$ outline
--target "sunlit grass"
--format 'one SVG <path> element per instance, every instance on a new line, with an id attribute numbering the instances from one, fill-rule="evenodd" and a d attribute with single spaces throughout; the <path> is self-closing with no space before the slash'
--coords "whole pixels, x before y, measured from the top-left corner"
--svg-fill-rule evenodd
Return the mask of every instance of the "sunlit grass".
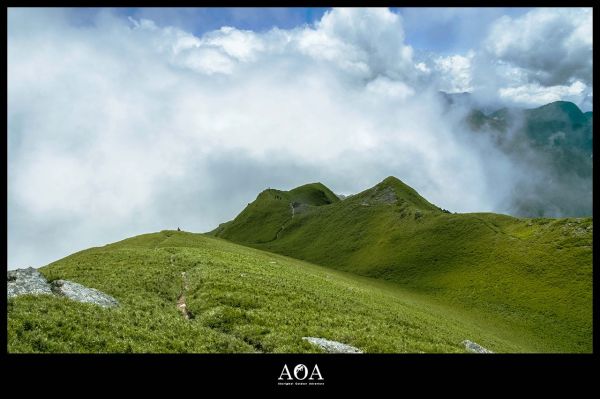
<path id="1" fill-rule="evenodd" d="M 108 309 L 49 296 L 11 298 L 8 305 L 8 348 L 11 352 L 319 352 L 318 348 L 303 340 L 302 336 L 316 336 L 339 341 L 358 347 L 367 352 L 465 352 L 460 341 L 471 339 L 495 351 L 528 351 L 530 347 L 516 344 L 491 326 L 471 320 L 462 314 L 391 284 L 345 273 L 249 248 L 199 234 L 166 231 L 137 237 L 103 247 L 79 252 L 41 269 L 48 279 L 69 279 L 106 292 L 121 301 L 120 307 Z M 185 270 L 188 280 L 187 304 L 194 318 L 187 320 L 176 310 L 176 302 L 181 289 L 181 274 Z"/>
<path id="2" fill-rule="evenodd" d="M 260 198 L 252 204 L 238 218 L 213 233 L 226 239 L 337 269 L 396 283 L 411 292 L 422 294 L 429 300 L 445 304 L 477 320 L 485 320 L 519 336 L 519 342 L 534 351 L 567 352 L 592 352 L 592 218 L 538 219 L 517 218 L 489 213 L 453 214 L 438 210 L 397 180 L 387 179 L 379 187 L 379 191 L 388 186 L 394 188 L 398 202 L 378 203 L 372 199 L 378 195 L 369 190 L 340 202 L 308 207 L 292 219 L 280 200 L 281 209 L 277 208 L 275 200 L 264 201 Z M 280 223 L 285 223 L 285 229 L 277 239 L 264 242 L 256 237 L 273 237 Z"/>

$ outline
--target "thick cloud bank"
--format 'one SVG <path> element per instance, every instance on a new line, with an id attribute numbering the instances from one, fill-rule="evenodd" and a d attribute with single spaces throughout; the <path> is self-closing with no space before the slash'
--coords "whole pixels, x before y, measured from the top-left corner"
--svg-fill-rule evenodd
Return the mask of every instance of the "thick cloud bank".
<path id="1" fill-rule="evenodd" d="M 226 27 L 197 36 L 175 27 L 159 26 L 149 20 L 118 17 L 106 11 L 98 14 L 89 25 L 76 23 L 62 10 L 8 9 L 8 267 L 41 266 L 75 251 L 138 234 L 179 227 L 189 231 L 207 231 L 230 219 L 266 187 L 288 188 L 319 180 L 338 193 L 360 192 L 392 174 L 413 187 L 433 203 L 456 212 L 503 210 L 513 194 L 514 176 L 523 173 L 484 136 L 475 139 L 460 122 L 467 110 L 446 111 L 437 93 L 438 89 L 460 91 L 482 86 L 478 70 L 508 66 L 513 72 L 500 71 L 492 83 L 495 101 L 533 102 L 551 98 L 544 90 L 584 95 L 591 106 L 591 12 L 566 16 L 560 39 L 563 64 L 555 65 L 547 57 L 537 40 L 547 32 L 538 25 L 559 23 L 545 14 L 528 14 L 519 20 L 501 19 L 492 27 L 481 50 L 452 56 L 417 57 L 412 46 L 405 42 L 402 17 L 386 9 L 336 9 L 326 13 L 315 25 L 259 33 Z M 520 53 L 536 48 L 531 60 Z M 500 74 L 519 72 L 518 80 Z"/>
<path id="2" fill-rule="evenodd" d="M 537 9 L 517 18 L 501 17 L 492 25 L 483 45 L 481 58 L 493 62 L 494 72 L 502 86 L 499 94 L 506 100 L 513 100 L 517 105 L 532 106 L 541 105 L 551 101 L 564 100 L 573 101 L 586 110 L 590 110 L 592 103 L 592 36 L 592 9 Z M 482 73 L 479 77 L 484 85 L 489 84 L 483 73 L 490 73 L 487 69 L 481 68 Z"/>

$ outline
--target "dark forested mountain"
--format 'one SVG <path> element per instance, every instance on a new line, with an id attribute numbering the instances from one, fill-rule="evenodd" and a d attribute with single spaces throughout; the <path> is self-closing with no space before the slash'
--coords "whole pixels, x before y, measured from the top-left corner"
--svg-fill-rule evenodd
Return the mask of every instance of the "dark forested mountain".
<path id="1" fill-rule="evenodd" d="M 565 101 L 556 101 L 534 109 L 504 108 L 491 112 L 484 111 L 475 104 L 467 93 L 453 94 L 442 93 L 450 108 L 460 106 L 469 109 L 464 121 L 464 127 L 474 134 L 487 134 L 493 139 L 493 143 L 506 154 L 519 172 L 514 176 L 512 192 L 503 205 L 503 209 L 512 215 L 537 217 L 592 216 L 593 127 L 593 112 L 582 112 L 575 104 Z"/>

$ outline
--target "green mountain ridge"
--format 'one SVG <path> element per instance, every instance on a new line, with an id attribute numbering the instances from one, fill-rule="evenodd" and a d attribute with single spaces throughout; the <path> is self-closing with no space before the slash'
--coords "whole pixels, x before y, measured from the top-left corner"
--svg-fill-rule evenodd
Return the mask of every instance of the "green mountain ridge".
<path id="1" fill-rule="evenodd" d="M 289 213 L 293 211 L 299 213 L 308 208 L 321 206 L 339 202 L 339 198 L 330 190 L 321 183 L 310 183 L 293 189 L 289 191 L 284 191 L 273 189 L 268 189 L 261 192 L 257 197 L 235 220 L 222 224 L 210 233 L 214 235 L 220 235 L 223 231 L 234 229 L 246 235 L 251 236 L 259 242 L 268 242 L 276 239 L 278 232 L 289 218 Z M 269 225 L 273 229 L 263 229 L 255 232 L 252 227 L 257 220 Z M 261 204 L 256 207 L 252 204 Z"/>
<path id="2" fill-rule="evenodd" d="M 238 216 L 207 234 L 166 231 L 142 235 L 68 256 L 39 269 L 50 280 L 67 279 L 105 292 L 119 300 L 118 308 L 104 309 L 55 296 L 19 296 L 8 300 L 8 352 L 178 352 L 223 353 L 320 352 L 301 337 L 314 336 L 353 345 L 366 352 L 464 353 L 463 340 L 472 340 L 495 352 L 592 352 L 592 246 L 593 228 L 592 217 L 548 218 L 527 218 L 488 213 L 453 214 L 431 203 L 400 180 L 391 175 L 373 187 L 342 199 L 321 183 L 310 183 L 288 190 L 264 189 Z M 532 110 L 502 109 L 491 112 L 473 109 L 464 122 L 474 134 L 490 134 L 497 146 L 527 173 L 530 168 L 544 178 L 517 186 L 516 214 L 543 215 L 549 210 L 558 214 L 591 215 L 593 114 L 567 102 L 555 102 Z M 469 94 L 453 97 L 457 105 L 469 105 Z M 181 314 L 183 302 L 188 316 Z"/>
<path id="3" fill-rule="evenodd" d="M 168 230 L 129 238 L 112 244 L 83 250 L 38 269 L 50 281 L 65 279 L 105 292 L 120 302 L 116 308 L 103 308 L 54 295 L 22 295 L 8 299 L 8 351 L 12 353 L 106 353 L 168 352 L 173 353 L 315 353 L 323 351 L 302 338 L 310 335 L 351 345 L 367 353 L 465 353 L 464 340 L 473 341 L 494 352 L 592 352 L 592 218 L 550 219 L 522 219 L 496 214 L 450 214 L 433 205 L 401 181 L 390 176 L 376 186 L 341 201 L 321 183 L 313 183 L 287 191 L 267 189 L 236 218 L 207 235 Z"/>
<path id="4" fill-rule="evenodd" d="M 418 293 L 435 297 L 455 306 L 530 335 L 558 348 L 591 348 L 592 218 L 527 219 L 489 213 L 449 214 L 427 201 L 416 192 L 396 178 L 388 177 L 376 186 L 343 200 L 319 206 L 306 206 L 302 212 L 292 214 L 290 205 L 284 198 L 277 204 L 258 198 L 232 221 L 211 233 L 220 238 L 344 271 L 392 282 Z"/>
<path id="5" fill-rule="evenodd" d="M 366 199 L 366 200 L 375 198 L 379 199 L 383 202 L 390 203 L 397 203 L 426 211 L 437 211 L 442 210 L 429 202 L 424 198 L 415 190 L 401 181 L 401 180 L 393 176 L 389 176 L 372 188 L 357 194 L 356 198 Z"/>

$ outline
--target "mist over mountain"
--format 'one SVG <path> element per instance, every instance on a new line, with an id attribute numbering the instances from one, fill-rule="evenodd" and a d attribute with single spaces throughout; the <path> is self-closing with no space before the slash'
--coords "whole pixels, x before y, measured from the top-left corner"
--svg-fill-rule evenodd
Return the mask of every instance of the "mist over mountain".
<path id="1" fill-rule="evenodd" d="M 590 162 L 579 149 L 588 139 L 572 139 L 588 125 L 575 112 L 556 110 L 561 128 L 548 116 L 539 124 L 546 133 L 530 138 L 520 126 L 520 116 L 493 115 L 502 108 L 532 109 L 559 100 L 570 101 L 584 111 L 592 110 L 592 8 L 496 9 L 427 9 L 345 8 L 324 10 L 306 22 L 270 23 L 263 9 L 236 10 L 261 24 L 242 25 L 226 11 L 200 9 L 191 18 L 188 10 L 9 8 L 7 18 L 7 170 L 8 267 L 40 266 L 73 252 L 129 236 L 180 226 L 189 231 L 206 231 L 236 215 L 240 207 L 268 187 L 292 188 L 308 182 L 323 181 L 337 194 L 352 195 L 390 175 L 397 176 L 436 205 L 454 212 L 499 212 L 517 215 L 575 216 L 591 214 Z M 451 108 L 438 96 L 438 92 L 467 93 Z M 482 111 L 481 125 L 464 122 L 473 109 Z M 457 32 L 456 27 L 469 44 L 451 41 Z M 493 127 L 506 122 L 506 133 Z M 311 12 L 299 9 L 297 15 Z"/>
<path id="2" fill-rule="evenodd" d="M 588 353 L 593 352 L 593 12 L 592 8 L 298 8 L 14 8 L 7 9 L 7 266 L 7 297 L 9 352 L 162 353 L 315 353 L 343 351 L 357 353 Z"/>
<path id="3" fill-rule="evenodd" d="M 374 186 L 341 200 L 322 183 L 308 183 L 290 190 L 264 189 L 237 217 L 205 235 L 176 229 L 144 234 L 74 253 L 37 270 L 26 269 L 8 273 L 7 351 L 15 353 L 313 353 L 349 351 L 368 353 L 589 353 L 593 351 L 592 273 L 593 218 L 520 218 L 490 213 L 452 213 L 435 205 L 399 179 L 389 176 Z"/>
<path id="4" fill-rule="evenodd" d="M 593 112 L 582 112 L 576 104 L 566 101 L 557 101 L 535 108 L 530 109 L 505 107 L 491 111 L 492 105 L 479 103 L 468 93 L 456 93 L 452 94 L 441 92 L 440 96 L 447 105 L 449 111 L 459 109 L 466 113 L 463 120 L 463 126 L 473 136 L 491 138 L 492 145 L 506 155 L 514 167 L 510 182 L 511 187 L 496 210 L 518 216 L 541 217 L 571 217 L 592 215 L 593 127 Z"/>

